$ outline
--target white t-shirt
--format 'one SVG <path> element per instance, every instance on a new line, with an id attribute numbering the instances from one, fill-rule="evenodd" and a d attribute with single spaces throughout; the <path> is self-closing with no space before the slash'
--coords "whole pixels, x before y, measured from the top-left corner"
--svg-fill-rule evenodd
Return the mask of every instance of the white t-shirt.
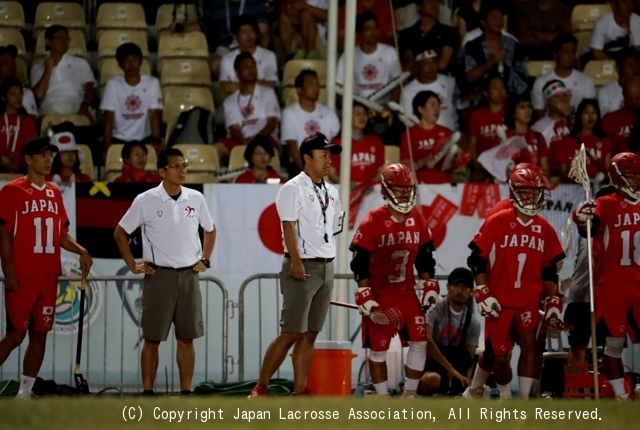
<path id="1" fill-rule="evenodd" d="M 85 59 L 68 54 L 64 54 L 60 62 L 53 69 L 51 73 L 47 92 L 40 105 L 40 115 L 59 114 L 68 115 L 77 113 L 83 100 L 84 94 L 84 85 L 87 83 L 97 83 L 88 63 Z M 31 86 L 34 87 L 40 80 L 44 73 L 44 62 L 39 62 L 32 67 L 31 72 Z"/>
<path id="2" fill-rule="evenodd" d="M 598 100 L 601 113 L 601 117 L 604 117 L 607 113 L 612 112 L 624 107 L 624 100 L 622 87 L 619 85 L 618 81 L 614 81 L 601 88 L 598 93 Z"/>
<path id="3" fill-rule="evenodd" d="M 367 97 L 379 90 L 392 80 L 398 77 L 401 73 L 399 61 L 396 50 L 391 46 L 379 43 L 376 49 L 373 53 L 369 54 L 364 53 L 359 46 L 355 47 L 354 64 L 354 92 L 360 96 Z M 343 54 L 340 58 L 337 68 L 336 82 L 342 86 L 344 83 L 344 74 L 345 60 Z M 390 99 L 390 93 L 377 101 L 382 104 L 387 103 Z"/>
<path id="4" fill-rule="evenodd" d="M 169 196 L 162 184 L 137 196 L 119 224 L 129 235 L 142 225 L 143 257 L 144 261 L 153 263 L 159 266 L 179 268 L 195 265 L 201 258 L 202 249 L 198 233 L 198 226 L 202 227 L 206 232 L 214 231 L 215 225 L 204 197 L 201 192 L 181 186 L 181 193 L 177 201 Z"/>
<path id="5" fill-rule="evenodd" d="M 441 109 L 437 124 L 444 126 L 452 130 L 458 130 L 458 125 L 456 87 L 455 79 L 441 74 L 438 74 L 434 82 L 427 84 L 422 84 L 416 79 L 413 80 L 404 87 L 401 98 L 401 104 L 405 111 L 409 113 L 413 113 L 413 109 L 412 104 L 413 100 L 418 93 L 424 91 L 433 91 L 440 97 L 441 103 Z"/>
<path id="6" fill-rule="evenodd" d="M 568 77 L 562 78 L 556 75 L 554 70 L 549 71 L 536 79 L 531 92 L 531 99 L 532 105 L 535 110 L 546 110 L 546 103 L 544 99 L 543 92 L 544 85 L 551 80 L 559 80 L 563 82 L 567 89 L 571 90 L 571 104 L 575 109 L 584 98 L 596 98 L 595 86 L 592 79 L 588 76 L 579 71 L 574 69 Z"/>
<path id="7" fill-rule="evenodd" d="M 596 21 L 591 38 L 590 47 L 597 50 L 603 50 L 606 44 L 613 41 L 627 36 L 627 30 L 618 26 L 614 19 L 613 12 L 601 16 L 597 21 Z M 630 37 L 629 46 L 640 46 L 640 17 L 633 12 L 630 18 Z"/>
<path id="8" fill-rule="evenodd" d="M 340 122 L 335 112 L 326 106 L 316 102 L 315 110 L 312 112 L 307 112 L 302 109 L 297 101 L 283 110 L 282 114 L 281 129 L 281 141 L 284 146 L 288 140 L 295 140 L 299 148 L 301 143 L 306 137 L 315 132 L 320 132 L 324 134 L 330 142 L 340 131 Z"/>
<path id="9" fill-rule="evenodd" d="M 256 62 L 257 70 L 258 80 L 278 82 L 278 72 L 276 56 L 273 52 L 264 48 L 257 46 L 255 51 L 252 55 Z M 238 48 L 226 54 L 221 60 L 219 81 L 235 82 L 239 82 L 234 66 L 234 61 L 240 52 Z"/>
<path id="10" fill-rule="evenodd" d="M 36 102 L 35 97 L 31 89 L 23 87 L 23 106 L 26 111 L 29 115 L 38 116 L 38 110 Z"/>
<path id="11" fill-rule="evenodd" d="M 158 78 L 142 75 L 139 83 L 133 87 L 126 83 L 124 76 L 117 76 L 110 79 L 106 84 L 100 109 L 104 111 L 114 111 L 113 137 L 125 141 L 143 140 L 152 134 L 149 118 L 149 110 L 163 110 L 162 95 Z"/>
<path id="12" fill-rule="evenodd" d="M 280 118 L 280 108 L 277 98 L 273 89 L 256 84 L 252 95 L 240 96 L 240 90 L 237 90 L 226 98 L 223 103 L 225 118 L 225 126 L 227 130 L 233 125 L 239 125 L 244 137 L 251 137 L 257 135 L 265 126 L 269 117 L 273 117 Z"/>

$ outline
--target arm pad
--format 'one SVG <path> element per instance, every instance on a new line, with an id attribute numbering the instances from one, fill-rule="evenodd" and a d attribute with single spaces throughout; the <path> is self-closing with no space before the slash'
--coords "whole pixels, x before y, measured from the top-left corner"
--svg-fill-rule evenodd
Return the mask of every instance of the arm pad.
<path id="1" fill-rule="evenodd" d="M 350 263 L 350 267 L 354 274 L 356 282 L 361 281 L 365 279 L 369 279 L 370 275 L 370 252 L 358 246 L 353 246 L 351 250 L 353 251 L 353 257 Z"/>
<path id="2" fill-rule="evenodd" d="M 487 270 L 487 260 L 480 255 L 480 249 L 474 244 L 470 245 L 472 249 L 472 254 L 468 257 L 467 262 L 468 267 L 470 268 L 474 276 L 476 276 L 479 274 L 485 274 Z"/>
<path id="3" fill-rule="evenodd" d="M 542 275 L 543 281 L 547 281 L 556 283 L 557 285 L 559 278 L 557 272 L 557 268 L 555 262 L 550 265 L 542 268 Z"/>
<path id="4" fill-rule="evenodd" d="M 435 277 L 435 268 L 436 262 L 432 254 L 435 249 L 435 247 L 432 241 L 429 241 L 419 247 L 414 265 L 420 277 L 424 273 L 428 273 L 431 279 Z"/>

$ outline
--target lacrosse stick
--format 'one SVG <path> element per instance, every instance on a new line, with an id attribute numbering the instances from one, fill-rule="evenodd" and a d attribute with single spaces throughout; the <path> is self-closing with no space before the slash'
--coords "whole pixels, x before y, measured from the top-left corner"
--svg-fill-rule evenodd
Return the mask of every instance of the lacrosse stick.
<path id="1" fill-rule="evenodd" d="M 411 75 L 410 71 L 406 71 L 401 73 L 398 77 L 391 81 L 371 95 L 367 98 L 369 101 L 376 102 L 388 94 L 410 77 Z"/>
<path id="2" fill-rule="evenodd" d="M 571 217 L 569 217 L 563 228 L 561 232 L 561 242 L 562 246 L 565 256 L 568 256 L 572 249 L 573 245 L 573 229 Z M 563 296 L 567 292 L 571 285 L 571 278 L 566 278 L 559 281 L 558 290 Z"/>
<path id="3" fill-rule="evenodd" d="M 436 165 L 446 156 L 453 151 L 454 154 L 457 150 L 456 143 L 461 139 L 461 134 L 459 131 L 455 131 L 450 137 L 443 147 L 434 157 L 431 163 L 432 164 L 431 168 Z M 442 170 L 445 170 L 443 162 L 443 166 Z"/>
<path id="4" fill-rule="evenodd" d="M 353 93 L 353 100 L 364 105 L 366 107 L 379 113 L 384 110 L 384 106 L 380 104 L 363 97 Z M 337 94 L 342 95 L 344 94 L 344 89 L 339 86 L 335 86 L 335 90 Z"/>
<path id="5" fill-rule="evenodd" d="M 402 326 L 402 316 L 399 310 L 394 307 L 382 309 L 377 308 L 370 313 L 369 317 L 376 325 L 392 325 L 398 331 Z M 358 305 L 350 303 L 347 303 L 333 300 L 329 303 L 336 306 L 352 309 L 358 309 Z"/>
<path id="6" fill-rule="evenodd" d="M 594 396 L 597 401 L 599 398 L 598 363 L 597 357 L 594 301 L 593 256 L 591 230 L 592 226 L 591 219 L 588 218 L 586 222 L 588 263 L 589 279 L 590 307 L 592 344 L 593 377 L 594 379 Z M 572 161 L 569 173 L 569 177 L 582 186 L 585 192 L 586 201 L 590 200 L 590 183 L 586 168 L 586 151 L 584 143 L 582 143 L 579 152 L 578 150 Z"/>
<path id="7" fill-rule="evenodd" d="M 391 110 L 397 112 L 400 118 L 406 125 L 410 127 L 419 123 L 420 119 L 416 117 L 413 112 L 406 112 L 400 104 L 396 102 L 391 101 L 386 104 Z"/>
<path id="8" fill-rule="evenodd" d="M 76 393 L 85 395 L 90 393 L 89 392 L 88 384 L 81 372 L 81 359 L 82 343 L 84 319 L 84 311 L 86 283 L 86 279 L 83 275 L 80 288 L 81 292 L 80 297 L 80 304 L 78 326 L 78 335 L 77 342 L 76 359 L 74 376 L 76 387 Z"/>

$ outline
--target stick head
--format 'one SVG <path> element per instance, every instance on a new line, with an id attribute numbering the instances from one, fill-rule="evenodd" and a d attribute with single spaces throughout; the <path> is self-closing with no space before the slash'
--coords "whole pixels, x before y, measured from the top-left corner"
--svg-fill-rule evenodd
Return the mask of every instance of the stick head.
<path id="1" fill-rule="evenodd" d="M 568 176 L 581 186 L 588 194 L 590 191 L 590 184 L 589 177 L 587 173 L 586 162 L 586 149 L 584 143 L 581 146 L 580 150 L 577 151 L 572 161 L 570 170 Z"/>
<path id="2" fill-rule="evenodd" d="M 389 325 L 394 326 L 396 330 L 400 330 L 402 327 L 402 316 L 399 310 L 393 307 L 382 309 L 375 309 L 369 316 L 374 323 L 380 325 Z"/>

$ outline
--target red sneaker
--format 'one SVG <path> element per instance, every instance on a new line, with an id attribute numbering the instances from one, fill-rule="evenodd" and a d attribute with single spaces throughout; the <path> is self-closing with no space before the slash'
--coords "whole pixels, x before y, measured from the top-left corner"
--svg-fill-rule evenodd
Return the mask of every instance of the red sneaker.
<path id="1" fill-rule="evenodd" d="M 247 397 L 250 399 L 262 397 L 266 397 L 268 394 L 268 387 L 264 385 L 257 384 L 252 390 L 249 396 Z"/>

